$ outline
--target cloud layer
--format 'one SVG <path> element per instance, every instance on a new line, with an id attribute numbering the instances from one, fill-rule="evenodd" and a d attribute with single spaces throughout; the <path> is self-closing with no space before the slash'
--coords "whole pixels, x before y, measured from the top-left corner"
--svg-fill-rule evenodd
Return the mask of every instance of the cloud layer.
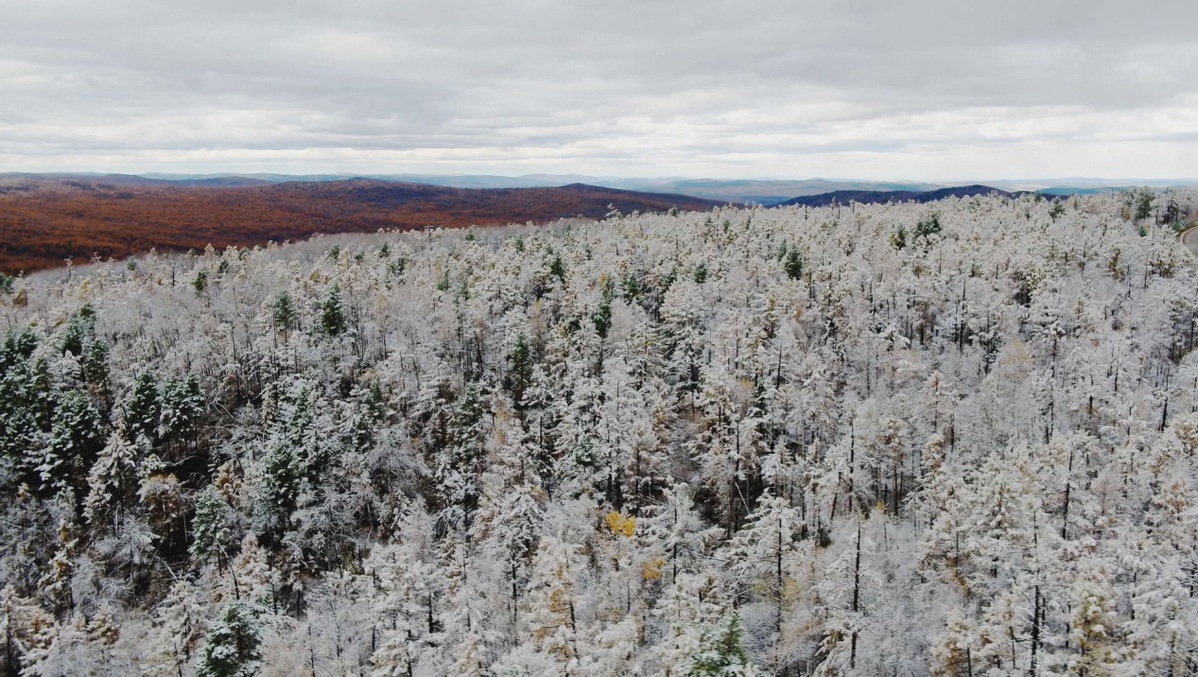
<path id="1" fill-rule="evenodd" d="M 1198 176 L 1198 4 L 1155 1 L 1136 4 L 1096 1 L 965 3 L 942 0 L 830 0 L 798 2 L 704 0 L 440 2 L 260 0 L 164 3 L 147 0 L 14 0 L 0 27 L 0 171 L 121 171 L 444 172 L 512 174 L 554 172 L 652 176 L 789 177 L 830 176 L 934 180 L 1085 175 L 1155 177 Z"/>

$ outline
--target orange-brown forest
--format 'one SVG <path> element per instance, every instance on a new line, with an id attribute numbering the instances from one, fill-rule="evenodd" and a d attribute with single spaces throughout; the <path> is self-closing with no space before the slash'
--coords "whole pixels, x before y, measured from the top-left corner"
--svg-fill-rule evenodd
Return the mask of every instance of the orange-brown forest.
<path id="1" fill-rule="evenodd" d="M 316 183 L 303 182 L 245 186 L 197 186 L 84 178 L 19 177 L 0 180 L 0 273 L 16 274 L 61 266 L 69 258 L 76 262 L 125 256 L 153 248 L 177 250 L 250 245 L 303 239 L 317 233 L 372 232 L 381 229 L 413 229 L 428 226 L 455 227 L 550 221 L 570 216 L 602 217 L 614 207 L 620 211 L 708 210 L 718 203 L 686 196 L 639 193 L 577 184 L 554 188 L 500 189 L 463 189 L 359 179 Z"/>

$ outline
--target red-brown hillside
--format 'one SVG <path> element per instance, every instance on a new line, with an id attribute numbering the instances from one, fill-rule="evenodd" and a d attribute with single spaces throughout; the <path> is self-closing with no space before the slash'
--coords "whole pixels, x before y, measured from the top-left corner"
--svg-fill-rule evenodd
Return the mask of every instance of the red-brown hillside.
<path id="1" fill-rule="evenodd" d="M 577 184 L 555 188 L 465 189 L 358 179 L 326 182 L 301 182 L 245 186 L 188 186 L 108 181 L 102 178 L 16 177 L 0 180 L 0 271 L 7 273 L 28 272 L 63 265 L 65 259 L 118 258 L 153 248 L 179 250 L 261 244 L 271 241 L 300 240 L 317 233 L 372 232 L 381 229 L 411 229 L 429 226 L 454 227 L 549 221 L 579 215 L 600 219 L 613 207 L 625 213 L 667 210 L 674 207 L 692 211 L 708 210 L 720 203 L 686 196 L 642 193 Z"/>

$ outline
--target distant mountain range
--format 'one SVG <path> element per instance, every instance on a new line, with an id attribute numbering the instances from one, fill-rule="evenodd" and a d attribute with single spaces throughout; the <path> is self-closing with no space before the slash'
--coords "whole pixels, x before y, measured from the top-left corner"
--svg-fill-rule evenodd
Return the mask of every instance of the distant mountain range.
<path id="1" fill-rule="evenodd" d="M 300 176 L 276 174 L 250 174 L 237 176 L 148 174 L 141 177 L 130 177 L 126 180 L 148 179 L 181 182 L 191 185 L 204 185 L 219 180 L 224 185 L 256 185 L 263 182 L 270 183 L 302 181 L 310 182 L 364 178 L 462 188 L 483 189 L 551 187 L 573 184 L 583 184 L 630 191 L 686 195 L 725 203 L 774 205 L 797 196 L 814 195 L 838 190 L 891 191 L 903 190 L 924 191 L 944 187 L 939 183 L 844 181 L 818 179 L 796 180 L 737 180 L 674 178 L 630 178 L 605 176 L 536 174 L 512 177 L 489 175 L 376 174 L 357 177 L 334 175 L 314 175 Z"/>
<path id="2" fill-rule="evenodd" d="M 965 197 L 995 194 L 1006 197 L 1014 197 L 1022 193 L 1009 192 L 986 185 L 974 184 L 975 185 L 944 188 L 925 191 L 913 191 L 907 190 L 887 191 L 840 190 L 816 195 L 797 197 L 783 202 L 776 206 L 802 205 L 815 207 L 836 204 L 863 203 L 880 204 L 912 201 L 922 203 L 930 202 L 951 197 Z"/>
<path id="3" fill-rule="evenodd" d="M 567 217 L 601 218 L 614 209 L 624 213 L 668 210 L 705 211 L 724 204 L 797 205 L 819 206 L 850 203 L 929 202 L 948 197 L 995 194 L 1011 196 L 1034 190 L 1048 194 L 1091 193 L 1159 182 L 1125 182 L 1116 186 L 1089 179 L 1073 179 L 1060 182 L 999 182 L 950 187 L 928 184 L 814 180 L 617 179 L 566 175 L 532 175 L 520 177 L 408 175 L 346 178 L 337 176 L 237 175 L 0 174 L 0 272 L 32 271 L 62 265 L 65 259 L 118 258 L 153 248 L 185 250 L 303 239 L 317 233 L 370 232 L 380 229 L 412 229 L 430 226 L 453 227 L 531 222 L 544 223 Z M 1198 185 L 1198 181 L 1177 181 L 1170 185 Z"/>
<path id="4" fill-rule="evenodd" d="M 873 192 L 892 192 L 907 191 L 919 193 L 963 186 L 943 183 L 830 179 L 779 180 L 771 179 L 714 179 L 679 177 L 657 178 L 635 178 L 570 174 L 532 174 L 520 176 L 404 174 L 373 174 L 361 178 L 417 183 L 460 188 L 508 188 L 551 187 L 577 183 L 634 191 L 687 195 L 722 202 L 774 206 L 795 198 L 844 191 Z M 1086 194 L 1126 190 L 1144 186 L 1155 188 L 1198 186 L 1198 179 L 1106 179 L 1082 177 L 1069 177 L 1056 179 L 992 180 L 973 183 L 1013 193 L 1033 191 L 1053 195 Z M 349 175 L 297 175 L 275 174 L 211 175 L 145 174 L 143 178 L 191 182 L 195 185 L 210 185 L 203 182 L 221 181 L 226 185 L 249 185 L 297 181 L 324 181 L 356 178 Z"/>
<path id="5" fill-rule="evenodd" d="M 628 191 L 683 195 L 722 203 L 779 205 L 801 197 L 835 194 L 837 202 L 846 203 L 852 199 L 871 202 L 901 200 L 900 193 L 920 194 L 943 189 L 969 188 L 980 185 L 996 190 L 1014 193 L 1033 191 L 1051 195 L 1086 194 L 1126 190 L 1143 186 L 1155 188 L 1198 186 L 1198 179 L 1151 180 L 1074 177 L 1055 179 L 1011 180 L 986 181 L 964 186 L 919 182 L 816 179 L 792 180 L 754 179 L 713 179 L 677 177 L 659 178 L 635 178 L 570 174 L 533 174 L 518 176 L 476 175 L 394 174 L 345 175 L 337 174 L 297 175 L 270 173 L 222 174 L 181 174 L 149 173 L 140 175 L 82 174 L 0 174 L 0 180 L 23 177 L 57 178 L 67 180 L 101 181 L 106 184 L 132 186 L 243 187 L 297 182 L 314 183 L 360 179 L 474 189 L 546 188 L 582 184 Z M 872 197 L 865 193 L 893 193 L 883 198 Z"/>

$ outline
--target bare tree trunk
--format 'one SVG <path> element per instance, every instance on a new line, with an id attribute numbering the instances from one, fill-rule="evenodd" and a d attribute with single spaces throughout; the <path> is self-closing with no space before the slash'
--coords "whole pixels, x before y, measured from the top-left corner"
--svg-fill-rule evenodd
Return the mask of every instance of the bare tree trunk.
<path id="1" fill-rule="evenodd" d="M 1034 590 L 1033 621 L 1032 626 L 1031 649 L 1031 655 L 1028 675 L 1034 677 L 1037 673 L 1037 656 L 1041 638 L 1041 626 L 1040 622 L 1042 615 L 1042 600 L 1040 590 L 1040 585 L 1035 585 Z"/>
<path id="2" fill-rule="evenodd" d="M 857 530 L 857 536 L 854 571 L 854 584 L 852 606 L 852 611 L 855 615 L 859 612 L 860 590 L 860 572 L 861 550 L 861 530 L 860 521 L 858 521 Z M 858 633 L 855 628 L 851 637 L 850 668 L 854 668 L 857 648 Z"/>

